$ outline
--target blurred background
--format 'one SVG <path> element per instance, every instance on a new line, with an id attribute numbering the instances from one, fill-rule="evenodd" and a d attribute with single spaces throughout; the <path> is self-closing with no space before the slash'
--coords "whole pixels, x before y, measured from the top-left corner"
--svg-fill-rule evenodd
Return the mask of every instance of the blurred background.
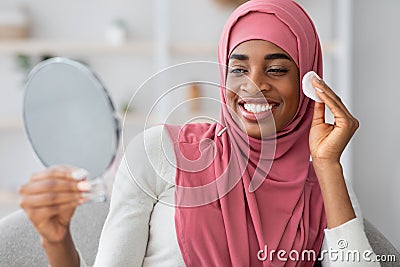
<path id="1" fill-rule="evenodd" d="M 34 155 L 24 132 L 21 113 L 23 92 L 27 75 L 33 66 L 44 59 L 56 56 L 65 56 L 85 62 L 95 71 L 108 89 L 119 112 L 123 114 L 133 93 L 150 76 L 168 66 L 175 64 L 196 60 L 216 61 L 218 38 L 225 21 L 236 5 L 245 1 L 235 0 L 153 0 L 149 1 L 129 0 L 88 0 L 84 1 L 72 0 L 35 0 L 1 0 L 0 7 L 0 219 L 18 209 L 17 188 L 27 181 L 31 173 L 44 168 Z M 361 126 L 342 159 L 346 176 L 352 182 L 360 203 L 364 216 L 379 228 L 396 247 L 400 250 L 400 235 L 397 228 L 400 223 L 400 141 L 399 110 L 400 88 L 397 80 L 400 63 L 400 31 L 396 25 L 400 25 L 400 0 L 297 0 L 308 11 L 315 23 L 323 45 L 324 63 L 324 78 L 361 122 Z M 141 106 L 129 106 L 127 127 L 132 135 L 140 131 Z M 218 96 L 218 90 L 206 90 L 200 86 L 191 86 L 181 96 L 182 100 L 200 96 Z M 210 108 L 206 106 L 194 105 L 191 111 L 199 113 Z M 218 73 L 209 71 L 210 79 L 218 79 Z M 188 72 L 183 74 L 195 80 L 197 74 Z M 218 118 L 218 109 L 211 110 Z M 167 105 L 166 110 L 174 107 Z"/>

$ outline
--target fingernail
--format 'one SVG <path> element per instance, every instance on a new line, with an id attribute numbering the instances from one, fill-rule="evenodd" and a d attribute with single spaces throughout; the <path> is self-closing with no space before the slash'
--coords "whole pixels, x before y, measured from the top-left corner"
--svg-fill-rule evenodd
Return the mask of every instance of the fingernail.
<path id="1" fill-rule="evenodd" d="M 82 181 L 78 183 L 77 186 L 78 190 L 81 191 L 90 191 L 91 187 L 90 183 L 87 181 Z"/>
<path id="2" fill-rule="evenodd" d="M 323 82 L 323 80 L 316 74 L 315 73 L 314 79 L 316 82 L 322 84 Z"/>
<path id="3" fill-rule="evenodd" d="M 71 177 L 77 180 L 83 179 L 83 178 L 87 177 L 89 173 L 88 172 L 87 170 L 81 168 L 81 169 L 74 170 L 71 174 Z"/>
<path id="4" fill-rule="evenodd" d="M 314 74 L 314 79 L 318 84 L 322 84 L 324 83 L 322 79 L 315 73 Z M 318 92 L 323 93 L 323 92 L 320 88 L 314 87 Z"/>
<path id="5" fill-rule="evenodd" d="M 319 88 L 315 87 L 315 88 L 318 92 L 323 93 L 323 91 Z"/>
<path id="6" fill-rule="evenodd" d="M 321 78 L 317 73 L 313 72 L 314 76 L 315 77 L 317 82 L 322 82 L 322 79 Z"/>

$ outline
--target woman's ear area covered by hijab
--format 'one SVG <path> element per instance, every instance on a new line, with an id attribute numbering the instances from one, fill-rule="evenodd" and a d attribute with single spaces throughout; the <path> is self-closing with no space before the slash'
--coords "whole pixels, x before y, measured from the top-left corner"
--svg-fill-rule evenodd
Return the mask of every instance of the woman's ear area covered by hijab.
<path id="1" fill-rule="evenodd" d="M 299 102 L 299 73 L 297 65 L 291 58 L 289 54 L 276 45 L 270 42 L 262 40 L 249 40 L 238 45 L 234 48 L 229 57 L 226 84 L 227 89 L 225 95 L 227 104 L 231 112 L 235 112 L 235 117 L 242 130 L 252 137 L 257 138 L 265 138 L 274 136 L 276 131 L 282 130 L 292 119 L 296 113 Z"/>

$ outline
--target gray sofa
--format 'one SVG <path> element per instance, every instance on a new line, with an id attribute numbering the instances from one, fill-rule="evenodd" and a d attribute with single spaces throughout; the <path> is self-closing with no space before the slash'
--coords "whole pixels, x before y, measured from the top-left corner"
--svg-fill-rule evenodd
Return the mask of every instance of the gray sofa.
<path id="1" fill-rule="evenodd" d="M 16 267 L 47 266 L 46 257 L 40 246 L 39 237 L 25 215 L 23 211 L 19 210 L 0 221 L 0 267 Z M 88 265 L 93 265 L 97 249 L 98 241 L 104 221 L 108 211 L 108 203 L 90 203 L 82 206 L 77 209 L 71 224 L 72 232 L 76 244 L 79 248 L 82 255 Z M 400 267 L 400 256 L 398 252 L 394 247 L 372 224 L 365 220 L 364 223 L 366 232 L 369 240 L 375 252 L 380 255 L 395 255 L 397 262 L 381 262 L 382 267 Z"/>

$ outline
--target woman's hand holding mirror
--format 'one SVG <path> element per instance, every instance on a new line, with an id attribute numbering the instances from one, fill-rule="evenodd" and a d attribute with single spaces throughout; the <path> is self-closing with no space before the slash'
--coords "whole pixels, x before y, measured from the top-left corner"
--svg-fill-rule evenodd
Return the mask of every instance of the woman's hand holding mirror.
<path id="1" fill-rule="evenodd" d="M 69 230 L 69 225 L 72 217 L 77 206 L 89 200 L 87 194 L 91 187 L 86 179 L 87 175 L 82 169 L 66 166 L 57 166 L 48 168 L 41 172 L 36 173 L 32 175 L 27 183 L 20 188 L 20 194 L 21 198 L 20 205 L 24 210 L 32 223 L 40 235 L 43 241 L 54 243 L 62 242 L 68 236 Z"/>

